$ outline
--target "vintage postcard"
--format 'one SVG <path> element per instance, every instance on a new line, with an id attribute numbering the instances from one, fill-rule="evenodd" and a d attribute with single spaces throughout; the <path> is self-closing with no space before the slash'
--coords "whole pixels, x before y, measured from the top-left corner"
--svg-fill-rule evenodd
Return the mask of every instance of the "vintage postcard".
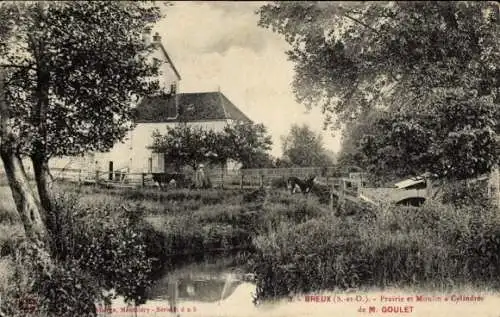
<path id="1" fill-rule="evenodd" d="M 500 317 L 500 82 L 500 6 L 498 1 L 368 2 L 334 1 L 151 1 L 8 1 L 0 2 L 0 317 L 41 316 L 159 317 L 164 316 L 460 316 Z"/>

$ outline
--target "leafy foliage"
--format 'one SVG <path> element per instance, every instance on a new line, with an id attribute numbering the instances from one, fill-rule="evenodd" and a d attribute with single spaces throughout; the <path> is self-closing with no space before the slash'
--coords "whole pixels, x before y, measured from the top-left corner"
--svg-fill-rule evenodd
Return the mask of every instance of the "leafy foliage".
<path id="1" fill-rule="evenodd" d="M 95 316 L 97 301 L 106 299 L 100 291 L 114 289 L 117 295 L 123 295 L 126 301 L 138 304 L 144 303 L 147 290 L 152 281 L 152 265 L 154 260 L 148 252 L 148 236 L 154 233 L 145 231 L 142 223 L 140 206 L 132 206 L 130 211 L 124 211 L 122 205 L 102 204 L 86 207 L 81 205 L 74 194 L 62 194 L 57 200 L 56 207 L 63 216 L 60 220 L 60 225 L 64 227 L 63 231 L 67 258 L 54 261 L 48 253 L 28 242 L 23 242 L 15 247 L 17 251 L 14 255 L 16 274 L 13 278 L 12 293 L 7 298 L 6 309 L 20 310 L 16 303 L 24 298 L 37 300 L 33 308 L 49 316 Z M 26 315 L 26 309 L 20 311 Z"/>
<path id="2" fill-rule="evenodd" d="M 292 166 L 329 166 L 333 165 L 333 159 L 328 154 L 324 147 L 322 138 L 320 134 L 317 134 L 306 125 L 301 126 L 297 125 L 292 125 L 289 135 L 282 139 L 283 155 L 285 160 L 288 160 Z"/>
<path id="3" fill-rule="evenodd" d="M 350 125 L 343 130 L 341 149 L 338 160 L 339 165 L 344 166 L 354 165 L 366 169 L 368 164 L 366 154 L 362 151 L 361 144 L 366 135 L 374 134 L 374 128 L 376 120 L 380 119 L 385 113 L 375 109 L 361 114 L 357 121 Z"/>
<path id="4" fill-rule="evenodd" d="M 344 159 L 364 164 L 378 171 L 394 172 L 399 175 L 420 172 L 427 169 L 449 178 L 464 178 L 486 171 L 497 162 L 491 148 L 492 131 L 499 133 L 499 76 L 498 61 L 500 57 L 499 34 L 500 19 L 498 4 L 494 2 L 380 2 L 364 3 L 277 2 L 260 7 L 260 24 L 284 35 L 291 47 L 288 53 L 295 66 L 294 92 L 298 100 L 307 106 L 320 105 L 326 116 L 326 124 L 332 127 L 345 126 L 351 147 L 345 152 Z M 389 115 L 379 121 L 373 131 L 366 131 L 367 114 L 385 109 Z M 365 133 L 372 135 L 362 147 L 359 143 Z M 358 120 L 362 122 L 355 125 L 350 124 Z"/>
<path id="5" fill-rule="evenodd" d="M 254 238 L 255 250 L 255 261 L 254 270 L 257 282 L 256 296 L 259 301 L 327 290 L 387 288 L 420 288 L 441 291 L 453 290 L 457 286 L 486 286 L 496 289 L 500 286 L 497 275 L 500 270 L 498 251 L 500 247 L 500 224 L 494 215 L 495 209 L 483 209 L 479 215 L 476 208 L 459 208 L 434 204 L 426 204 L 417 211 L 412 207 L 393 206 L 376 212 L 376 217 L 357 218 L 329 215 L 317 216 L 302 223 L 292 223 L 284 220 L 271 230 Z"/>
<path id="6" fill-rule="evenodd" d="M 131 126 L 133 96 L 140 96 L 158 89 L 157 81 L 151 79 L 158 74 L 158 68 L 147 61 L 147 54 L 150 48 L 146 47 L 141 38 L 142 31 L 160 18 L 159 8 L 130 2 L 55 2 L 51 3 L 12 3 L 16 15 L 12 17 L 17 29 L 8 43 L 7 55 L 3 57 L 9 69 L 7 96 L 13 110 L 12 116 L 18 129 L 20 139 L 24 141 L 24 152 L 30 154 L 35 150 L 46 158 L 56 155 L 74 155 L 89 151 L 104 151 L 112 147 L 115 142 L 123 138 Z"/>
<path id="7" fill-rule="evenodd" d="M 411 174 L 416 175 L 429 172 L 448 179 L 465 179 L 489 172 L 498 159 L 496 151 L 496 140 L 492 125 L 495 120 L 495 108 L 489 103 L 463 92 L 451 92 L 435 97 L 431 108 L 425 112 L 409 112 L 390 114 L 378 120 L 373 128 L 374 133 L 364 137 L 361 147 L 372 171 L 380 173 L 389 171 L 400 176 Z"/>
<path id="8" fill-rule="evenodd" d="M 79 214 L 72 214 L 75 219 L 72 240 L 73 249 L 72 253 L 75 260 L 82 269 L 98 279 L 102 288 L 107 289 L 113 289 L 120 295 L 124 296 L 125 300 L 140 304 L 145 303 L 145 293 L 151 283 L 152 258 L 147 255 L 146 237 L 142 231 L 141 218 L 141 206 L 135 205 L 126 207 L 109 204 L 86 209 L 80 207 L 74 210 Z"/>
<path id="9" fill-rule="evenodd" d="M 220 145 L 221 135 L 215 131 L 185 124 L 180 124 L 175 127 L 168 127 L 166 132 L 163 136 L 157 129 L 153 134 L 153 142 L 151 147 L 155 152 L 164 154 L 165 160 L 174 164 L 179 167 L 188 165 L 197 170 L 198 164 L 209 162 L 213 163 L 226 160 L 228 155 Z"/>
<path id="10" fill-rule="evenodd" d="M 327 123 L 333 123 L 335 114 L 338 124 L 352 121 L 362 112 L 377 105 L 387 105 L 398 108 L 424 106 L 427 95 L 435 88 L 462 87 L 467 90 L 475 90 L 481 96 L 491 95 L 498 98 L 498 69 L 496 65 L 500 56 L 498 36 L 499 20 L 497 4 L 490 2 L 377 2 L 367 3 L 275 2 L 261 7 L 259 25 L 270 28 L 283 35 L 291 47 L 288 53 L 295 66 L 294 92 L 299 100 L 309 106 L 320 104 L 327 115 Z"/>
<path id="11" fill-rule="evenodd" d="M 267 159 L 267 155 L 266 151 L 270 150 L 271 138 L 267 134 L 266 128 L 262 125 L 258 124 L 253 125 L 243 124 L 226 125 L 222 131 L 217 132 L 213 130 L 186 124 L 180 124 L 173 128 L 168 126 L 164 136 L 158 131 L 153 132 L 153 143 L 152 147 L 156 152 L 164 154 L 166 160 L 179 166 L 188 165 L 196 169 L 199 163 L 225 164 L 229 159 L 239 162 L 245 167 L 254 166 L 256 160 Z"/>
<path id="12" fill-rule="evenodd" d="M 271 149 L 272 142 L 269 134 L 268 136 L 267 128 L 262 124 L 248 124 L 236 123 L 225 127 L 223 131 L 223 146 L 225 146 L 230 158 L 241 163 L 243 168 L 252 168 L 263 167 L 270 164 L 271 158 L 267 152 Z"/>

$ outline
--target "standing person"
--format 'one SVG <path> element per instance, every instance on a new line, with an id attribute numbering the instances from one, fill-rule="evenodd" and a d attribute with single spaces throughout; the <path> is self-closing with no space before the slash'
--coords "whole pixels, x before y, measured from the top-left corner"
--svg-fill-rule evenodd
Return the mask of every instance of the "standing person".
<path id="1" fill-rule="evenodd" d="M 196 171 L 195 178 L 195 182 L 196 188 L 205 188 L 209 187 L 209 183 L 204 169 L 204 165 L 202 164 L 201 164 L 198 166 L 198 170 Z"/>

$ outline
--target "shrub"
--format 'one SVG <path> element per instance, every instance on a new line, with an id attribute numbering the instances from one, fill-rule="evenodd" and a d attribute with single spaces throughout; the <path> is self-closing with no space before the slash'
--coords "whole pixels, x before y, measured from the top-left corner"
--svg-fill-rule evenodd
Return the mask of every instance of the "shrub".
<path id="1" fill-rule="evenodd" d="M 445 204 L 450 204 L 457 207 L 467 206 L 488 207 L 490 204 L 489 199 L 487 196 L 487 184 L 479 182 L 468 184 L 461 182 L 451 182 L 453 183 L 448 183 L 443 186 L 442 201 Z"/>
<path id="2" fill-rule="evenodd" d="M 287 188 L 287 181 L 285 177 L 279 177 L 277 178 L 273 178 L 271 181 L 271 187 L 279 189 L 282 189 Z"/>
<path id="3" fill-rule="evenodd" d="M 146 239 L 140 225 L 143 211 L 140 206 L 136 205 L 121 210 L 110 206 L 103 206 L 99 209 L 88 209 L 84 217 L 76 219 L 76 233 L 74 238 L 75 252 L 78 262 L 83 269 L 98 277 L 102 282 L 102 286 L 106 289 L 115 289 L 118 294 L 124 296 L 126 301 L 130 301 L 140 304 L 144 302 L 146 292 L 151 283 L 152 259 L 148 257 Z"/>
<path id="4" fill-rule="evenodd" d="M 62 235 L 52 249 L 56 257 L 52 257 L 29 244 L 22 248 L 16 247 L 17 252 L 15 256 L 17 272 L 5 310 L 15 309 L 15 302 L 24 296 L 35 297 L 40 310 L 48 316 L 95 316 L 95 302 L 102 299 L 101 289 L 114 289 L 118 295 L 124 296 L 125 300 L 137 304 L 144 304 L 147 291 L 153 279 L 153 259 L 151 258 L 152 248 L 146 244 L 152 240 L 144 235 L 152 232 L 141 230 L 148 225 L 143 223 L 143 209 L 138 205 L 127 206 L 128 208 L 104 201 L 91 207 L 82 207 L 73 195 L 59 194 L 56 198 L 55 207 L 59 216 L 58 222 Z M 28 281 L 23 284 L 15 280 Z M 27 283 L 32 280 L 36 283 Z"/>
<path id="5" fill-rule="evenodd" d="M 73 263 L 54 261 L 46 251 L 24 240 L 17 245 L 17 251 L 13 257 L 13 266 L 14 272 L 9 280 L 7 296 L 3 297 L 2 310 L 9 316 L 60 316 L 64 317 L 81 316 L 95 316 L 96 312 L 94 302 L 100 298 L 98 283 L 96 279 Z"/>

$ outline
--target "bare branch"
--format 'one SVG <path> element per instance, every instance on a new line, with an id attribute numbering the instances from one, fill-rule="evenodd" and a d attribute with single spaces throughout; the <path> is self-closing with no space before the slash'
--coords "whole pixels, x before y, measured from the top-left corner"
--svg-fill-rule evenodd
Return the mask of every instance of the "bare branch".
<path id="1" fill-rule="evenodd" d="M 344 14 L 341 15 L 365 27 L 377 34 L 382 34 L 379 31 L 367 24 L 361 21 L 360 20 L 349 15 L 344 13 Z"/>

